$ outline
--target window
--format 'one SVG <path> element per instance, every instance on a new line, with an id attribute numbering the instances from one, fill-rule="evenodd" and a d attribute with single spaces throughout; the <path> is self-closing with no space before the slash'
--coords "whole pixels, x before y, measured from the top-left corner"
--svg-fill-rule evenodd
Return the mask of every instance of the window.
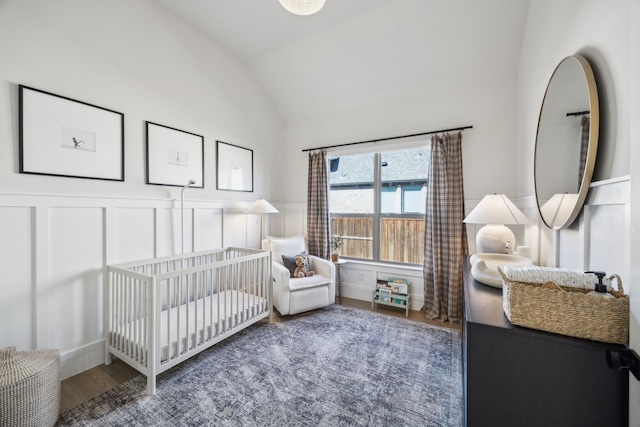
<path id="1" fill-rule="evenodd" d="M 342 245 L 339 251 L 342 256 L 368 260 L 414 264 L 423 264 L 424 219 L 430 152 L 428 147 L 335 157 L 329 159 L 330 209 L 332 236 L 341 236 Z"/>

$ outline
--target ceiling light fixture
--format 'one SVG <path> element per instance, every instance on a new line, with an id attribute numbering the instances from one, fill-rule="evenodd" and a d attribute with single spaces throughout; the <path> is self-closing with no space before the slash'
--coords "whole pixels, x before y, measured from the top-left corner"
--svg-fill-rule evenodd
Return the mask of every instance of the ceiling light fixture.
<path id="1" fill-rule="evenodd" d="M 297 15 L 311 15 L 316 13 L 324 7 L 326 0 L 279 0 L 280 4 L 289 12 Z"/>

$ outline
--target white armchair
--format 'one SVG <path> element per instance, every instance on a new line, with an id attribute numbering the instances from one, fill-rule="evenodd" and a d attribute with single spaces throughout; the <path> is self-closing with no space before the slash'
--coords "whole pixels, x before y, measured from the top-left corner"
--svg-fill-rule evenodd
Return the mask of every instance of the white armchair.
<path id="1" fill-rule="evenodd" d="M 331 262 L 312 255 L 308 256 L 310 268 L 315 273 L 312 277 L 292 278 L 290 270 L 284 265 L 282 256 L 293 256 L 307 250 L 303 235 L 289 238 L 279 238 L 269 237 L 262 241 L 262 250 L 271 250 L 273 263 L 273 304 L 281 315 L 291 315 L 327 306 L 335 302 L 335 266 Z"/>

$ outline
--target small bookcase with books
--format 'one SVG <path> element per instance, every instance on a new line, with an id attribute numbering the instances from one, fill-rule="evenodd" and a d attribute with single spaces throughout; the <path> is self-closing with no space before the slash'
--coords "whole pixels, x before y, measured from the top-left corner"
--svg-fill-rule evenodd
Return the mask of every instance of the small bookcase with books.
<path id="1" fill-rule="evenodd" d="M 377 279 L 376 289 L 373 291 L 372 298 L 372 311 L 376 304 L 380 304 L 397 307 L 404 308 L 406 312 L 406 318 L 408 316 L 410 305 L 410 284 L 406 279 L 389 277 L 388 279 Z"/>

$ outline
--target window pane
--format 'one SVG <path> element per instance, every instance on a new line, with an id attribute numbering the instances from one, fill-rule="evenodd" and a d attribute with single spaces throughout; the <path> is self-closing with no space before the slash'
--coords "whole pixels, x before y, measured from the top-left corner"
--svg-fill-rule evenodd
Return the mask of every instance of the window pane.
<path id="1" fill-rule="evenodd" d="M 429 148 L 423 147 L 412 149 L 385 152 L 381 153 L 381 213 L 390 214 L 415 213 L 424 213 L 424 208 L 421 202 L 419 192 L 427 183 L 429 164 Z"/>
<path id="2" fill-rule="evenodd" d="M 330 210 L 332 225 L 332 236 L 341 238 L 342 244 L 335 252 L 346 257 L 366 260 L 383 261 L 398 263 L 423 264 L 424 219 L 425 203 L 430 155 L 430 149 L 425 147 L 376 153 L 337 157 L 329 160 Z M 377 196 L 374 191 L 381 191 Z"/>
<path id="3" fill-rule="evenodd" d="M 422 186 L 404 187 L 404 213 L 419 213 L 424 214 L 426 209 L 426 188 L 427 190 L 426 184 Z"/>
<path id="4" fill-rule="evenodd" d="M 373 191 L 374 185 L 374 154 L 357 155 L 346 156 L 330 159 L 330 172 L 329 176 L 330 192 L 330 209 L 331 213 L 357 213 L 370 214 L 374 212 L 374 195 Z"/>
<path id="5" fill-rule="evenodd" d="M 336 252 L 342 256 L 365 259 L 373 259 L 373 219 L 369 217 L 334 217 L 332 220 L 332 237 L 336 236 L 340 236 L 342 240 L 342 245 Z"/>
<path id="6" fill-rule="evenodd" d="M 381 261 L 385 261 L 415 264 L 422 264 L 424 259 L 424 219 L 398 218 L 385 218 L 381 220 Z"/>
<path id="7" fill-rule="evenodd" d="M 396 194 L 396 190 L 391 188 L 387 189 L 382 189 L 381 194 L 381 212 L 396 212 L 396 203 L 397 199 Z"/>

